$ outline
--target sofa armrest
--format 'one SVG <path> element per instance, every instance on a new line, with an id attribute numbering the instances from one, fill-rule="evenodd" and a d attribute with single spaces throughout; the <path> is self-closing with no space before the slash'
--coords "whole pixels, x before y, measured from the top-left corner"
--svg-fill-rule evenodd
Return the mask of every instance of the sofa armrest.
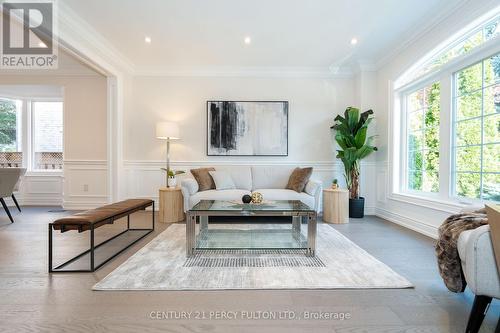
<path id="1" fill-rule="evenodd" d="M 472 292 L 477 295 L 483 295 L 498 298 L 500 298 L 500 281 L 493 250 L 489 225 L 485 225 L 475 229 L 462 232 L 459 237 L 457 246 L 461 248 L 461 252 L 460 250 L 463 271 L 468 285 Z"/>
<path id="2" fill-rule="evenodd" d="M 320 181 L 314 180 L 310 179 L 312 180 L 309 180 L 305 187 L 304 192 L 314 197 L 315 198 L 314 203 L 315 201 L 315 205 L 314 208 L 316 212 L 319 212 L 319 207 L 321 198 L 322 188 L 322 184 Z"/>
<path id="3" fill-rule="evenodd" d="M 198 184 L 196 180 L 192 178 L 184 178 L 181 182 L 181 189 L 185 189 L 186 191 L 189 195 L 192 195 L 198 192 L 199 188 Z"/>
<path id="4" fill-rule="evenodd" d="M 196 193 L 198 192 L 199 188 L 198 184 L 196 180 L 192 178 L 184 178 L 181 182 L 181 191 L 183 195 L 184 205 L 184 212 L 188 211 L 191 207 L 190 206 L 190 197 Z"/>

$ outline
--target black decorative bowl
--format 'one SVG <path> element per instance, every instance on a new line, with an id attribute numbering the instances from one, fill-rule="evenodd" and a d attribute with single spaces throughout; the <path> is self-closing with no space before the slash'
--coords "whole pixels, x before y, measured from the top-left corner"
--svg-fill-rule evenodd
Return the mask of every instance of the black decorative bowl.
<path id="1" fill-rule="evenodd" d="M 249 195 L 244 195 L 242 198 L 242 202 L 245 203 L 250 203 L 252 201 L 252 197 Z"/>

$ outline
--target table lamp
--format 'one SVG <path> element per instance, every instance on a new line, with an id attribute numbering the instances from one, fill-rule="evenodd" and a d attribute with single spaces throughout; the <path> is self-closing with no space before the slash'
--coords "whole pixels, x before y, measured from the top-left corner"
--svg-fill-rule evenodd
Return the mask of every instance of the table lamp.
<path id="1" fill-rule="evenodd" d="M 167 176 L 167 187 L 169 187 L 168 182 L 168 173 L 170 170 L 170 140 L 179 140 L 179 127 L 177 123 L 173 122 L 161 122 L 156 124 L 156 137 L 159 139 L 166 140 L 167 146 L 166 164 Z"/>

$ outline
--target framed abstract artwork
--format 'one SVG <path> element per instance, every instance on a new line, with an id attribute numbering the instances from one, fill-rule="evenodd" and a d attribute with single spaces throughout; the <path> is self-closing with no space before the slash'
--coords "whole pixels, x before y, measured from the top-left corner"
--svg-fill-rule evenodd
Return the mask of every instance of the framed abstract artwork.
<path id="1" fill-rule="evenodd" d="M 288 101 L 207 101 L 207 156 L 288 156 Z"/>

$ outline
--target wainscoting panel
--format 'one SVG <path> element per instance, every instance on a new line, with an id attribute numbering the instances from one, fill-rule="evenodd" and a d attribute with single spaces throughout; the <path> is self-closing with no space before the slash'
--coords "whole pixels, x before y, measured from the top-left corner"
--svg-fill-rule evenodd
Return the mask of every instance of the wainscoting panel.
<path id="1" fill-rule="evenodd" d="M 63 207 L 69 210 L 78 210 L 94 208 L 108 203 L 107 174 L 107 162 L 104 160 L 70 160 L 64 162 L 64 184 Z"/>
<path id="2" fill-rule="evenodd" d="M 31 205 L 58 206 L 62 205 L 63 181 L 62 173 L 58 172 L 54 173 L 43 173 L 40 172 L 36 173 L 27 174 L 22 178 L 19 191 L 14 194 L 20 205 Z M 13 206 L 14 204 L 10 198 L 6 198 L 6 201 L 9 206 Z"/>

